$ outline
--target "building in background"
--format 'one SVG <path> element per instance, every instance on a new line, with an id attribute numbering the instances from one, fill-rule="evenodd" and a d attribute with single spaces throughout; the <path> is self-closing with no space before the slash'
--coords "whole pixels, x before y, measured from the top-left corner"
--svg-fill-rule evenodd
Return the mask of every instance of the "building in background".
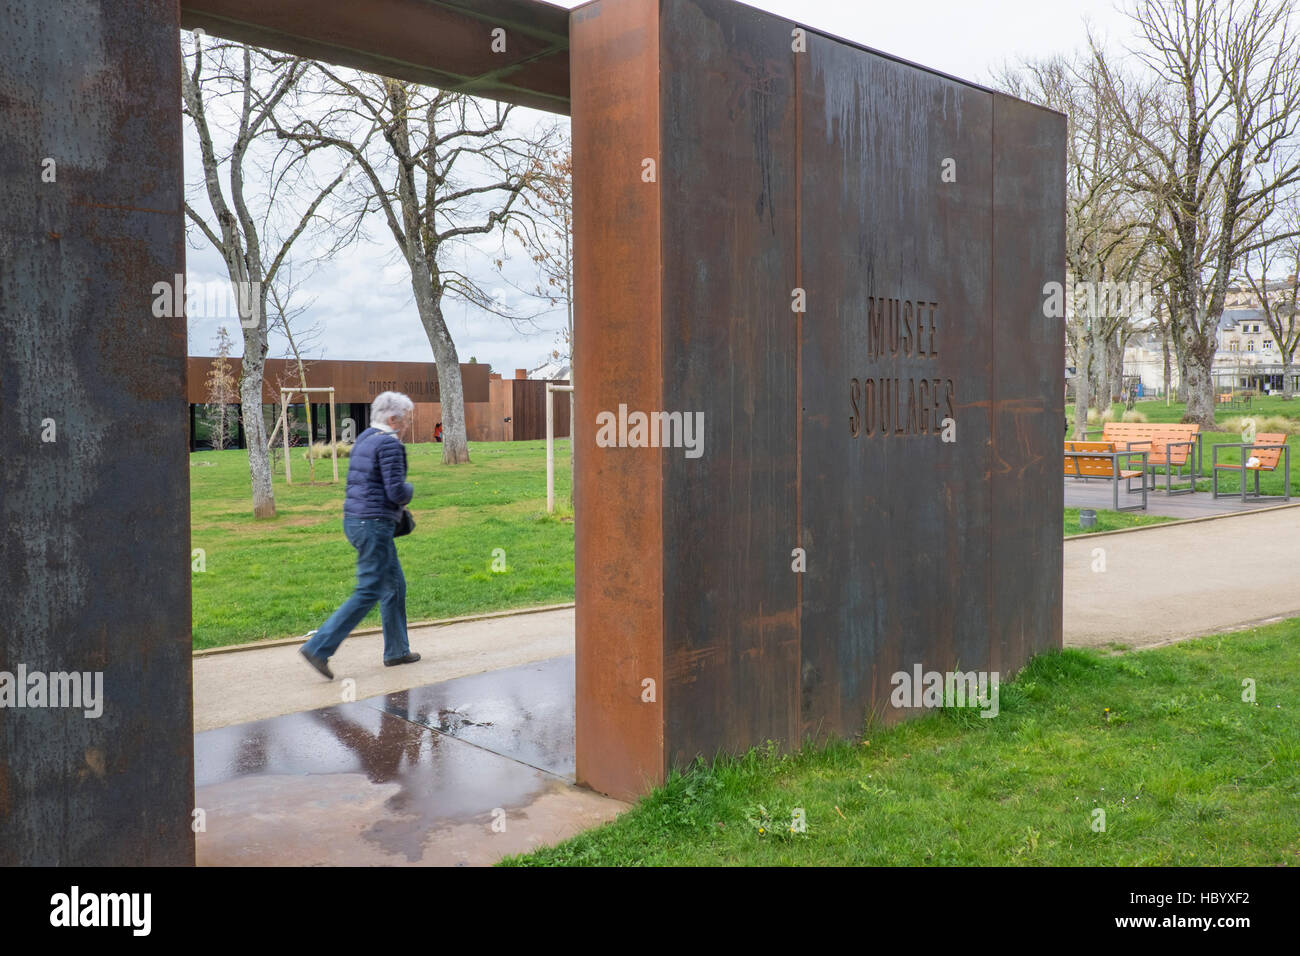
<path id="1" fill-rule="evenodd" d="M 1281 392 L 1283 371 L 1278 346 L 1271 333 L 1257 296 L 1248 286 L 1234 285 L 1229 287 L 1225 300 L 1225 307 L 1216 332 L 1217 346 L 1212 372 L 1216 386 L 1220 389 L 1252 389 L 1262 392 Z M 1159 335 L 1149 331 L 1134 333 L 1126 345 L 1124 357 L 1124 376 L 1140 379 L 1145 394 L 1158 394 L 1163 387 L 1164 357 Z M 1293 277 L 1268 283 L 1269 300 L 1283 297 L 1293 282 Z M 1180 384 L 1177 362 L 1171 350 L 1171 383 L 1175 390 Z M 1300 367 L 1293 365 L 1291 372 L 1293 390 L 1300 394 Z M 1300 316 L 1292 315 L 1283 318 L 1283 330 L 1289 332 L 1291 323 L 1300 323 Z"/>
<path id="2" fill-rule="evenodd" d="M 350 418 L 354 436 L 368 427 L 372 397 L 389 390 L 406 393 L 416 405 L 410 442 L 434 442 L 436 426 L 442 421 L 436 364 L 418 362 L 312 360 L 305 365 L 308 387 L 334 387 L 339 438 L 343 438 L 344 422 Z M 485 363 L 460 364 L 469 441 L 507 441 L 545 438 L 545 381 L 527 378 L 525 370 L 517 370 L 515 379 L 504 380 Z M 189 357 L 188 362 L 187 400 L 190 407 L 190 451 L 211 448 L 206 382 L 214 357 Z M 281 388 L 301 386 L 296 364 L 289 359 L 266 359 L 262 411 L 269 433 L 275 427 Z M 330 434 L 328 395 L 312 394 L 312 441 L 329 441 Z M 307 441 L 303 396 L 299 393 L 289 405 L 294 445 Z M 569 437 L 568 393 L 556 393 L 556 437 Z M 227 446 L 245 448 L 243 428 L 238 425 Z M 228 359 L 236 383 L 242 371 L 240 358 Z"/>

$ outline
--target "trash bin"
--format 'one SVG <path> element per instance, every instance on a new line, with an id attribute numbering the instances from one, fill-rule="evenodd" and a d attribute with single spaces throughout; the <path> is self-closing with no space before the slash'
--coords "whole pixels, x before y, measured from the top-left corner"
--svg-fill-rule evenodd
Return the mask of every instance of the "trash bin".
<path id="1" fill-rule="evenodd" d="M 1097 520 L 1096 511 L 1093 509 L 1081 509 L 1079 515 L 1079 522 L 1080 528 L 1091 528 L 1096 526 Z"/>

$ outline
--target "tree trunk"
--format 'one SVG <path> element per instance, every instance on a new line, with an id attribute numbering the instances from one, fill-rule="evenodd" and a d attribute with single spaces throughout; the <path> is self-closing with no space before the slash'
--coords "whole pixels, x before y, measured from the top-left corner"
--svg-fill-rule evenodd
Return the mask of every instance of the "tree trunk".
<path id="1" fill-rule="evenodd" d="M 1215 404 L 1214 383 L 1212 371 L 1216 347 L 1214 334 L 1207 336 L 1196 333 L 1188 322 L 1187 327 L 1185 347 L 1187 370 L 1186 388 L 1187 406 L 1183 421 L 1198 423 L 1202 428 L 1213 430 L 1215 423 Z M 1215 323 L 1208 323 L 1212 331 Z"/>
<path id="2" fill-rule="evenodd" d="M 1078 363 L 1077 373 L 1074 380 L 1075 386 L 1075 422 L 1074 439 L 1080 441 L 1087 440 L 1087 415 L 1090 396 L 1089 378 L 1091 374 L 1091 352 L 1086 332 L 1079 336 L 1076 348 Z"/>
<path id="3" fill-rule="evenodd" d="M 1162 336 L 1160 340 L 1161 351 L 1165 351 L 1165 405 L 1168 406 L 1173 397 L 1170 393 L 1170 389 L 1173 388 L 1173 381 L 1174 369 L 1170 366 L 1169 345 L 1169 336 Z"/>
<path id="4" fill-rule="evenodd" d="M 1115 333 L 1106 340 L 1106 357 L 1109 388 L 1108 396 L 1110 403 L 1125 401 L 1123 382 L 1123 349 L 1119 339 L 1119 334 Z"/>
<path id="5" fill-rule="evenodd" d="M 434 354 L 438 377 L 443 430 L 442 459 L 444 464 L 469 463 L 462 379 L 459 367 L 458 353 L 446 324 L 436 292 L 416 288 L 417 306 Z"/>
<path id="6" fill-rule="evenodd" d="M 1099 413 L 1103 413 L 1109 407 L 1108 400 L 1110 394 L 1109 373 L 1109 363 L 1107 359 L 1106 342 L 1097 331 L 1089 331 L 1089 361 L 1094 375 L 1093 384 L 1095 389 L 1093 402 Z"/>
<path id="7" fill-rule="evenodd" d="M 244 328 L 244 351 L 240 389 L 242 414 L 249 459 L 254 518 L 272 518 L 276 513 L 265 425 L 262 410 L 264 369 L 267 347 L 265 329 Z"/>

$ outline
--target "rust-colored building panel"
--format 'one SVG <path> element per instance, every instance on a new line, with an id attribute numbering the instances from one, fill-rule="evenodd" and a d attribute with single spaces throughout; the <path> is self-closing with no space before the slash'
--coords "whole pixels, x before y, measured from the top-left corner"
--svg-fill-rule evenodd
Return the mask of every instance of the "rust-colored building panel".
<path id="1" fill-rule="evenodd" d="M 512 393 L 512 409 L 509 413 L 512 440 L 529 440 L 546 439 L 546 380 L 517 380 L 509 381 Z M 554 437 L 567 439 L 569 432 L 569 392 L 557 392 L 553 394 L 554 416 Z M 554 384 L 567 384 L 567 382 L 557 382 Z"/>
<path id="2" fill-rule="evenodd" d="M 440 394 L 435 363 L 378 361 L 312 360 L 305 363 L 308 387 L 335 387 L 335 402 L 369 403 L 380 392 L 392 390 L 405 393 L 416 403 L 440 402 Z M 279 387 L 297 387 L 301 382 L 296 363 L 291 360 L 267 358 L 263 388 L 263 400 L 266 405 L 280 401 Z M 489 402 L 489 366 L 482 363 L 461 363 L 463 398 L 466 404 Z M 188 357 L 187 400 L 191 405 L 208 402 L 207 382 L 214 357 Z M 242 359 L 235 357 L 229 360 L 232 374 L 237 382 L 242 369 Z M 314 395 L 312 401 L 326 401 L 327 397 Z"/>
<path id="3" fill-rule="evenodd" d="M 582 516 L 575 524 L 577 776 L 601 792 L 628 798 L 664 776 L 663 709 L 672 695 L 663 674 L 663 510 L 659 456 L 649 450 L 597 445 L 595 427 L 598 412 L 617 413 L 620 403 L 639 410 L 659 409 L 663 393 L 660 188 L 647 180 L 647 159 L 660 162 L 659 8 L 657 0 L 600 0 L 574 10 L 571 17 L 575 264 L 576 273 L 575 368 L 577 424 L 575 510 Z"/>
<path id="4" fill-rule="evenodd" d="M 233 0 L 181 0 L 181 24 L 187 29 L 203 28 L 210 34 L 400 79 L 492 98 L 561 114 L 569 113 L 568 10 L 539 0 Z"/>

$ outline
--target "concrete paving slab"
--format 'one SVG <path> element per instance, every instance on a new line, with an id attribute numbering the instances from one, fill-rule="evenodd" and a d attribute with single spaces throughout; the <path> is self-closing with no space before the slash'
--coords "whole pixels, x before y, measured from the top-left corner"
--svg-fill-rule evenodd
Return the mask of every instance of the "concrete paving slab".
<path id="1" fill-rule="evenodd" d="M 206 829 L 196 837 L 200 865 L 480 865 L 558 841 L 613 818 L 628 805 L 571 785 L 571 780 L 493 750 L 513 751 L 573 773 L 573 657 L 568 658 L 456 680 L 410 693 L 368 699 L 211 730 L 195 735 L 196 804 L 204 810 Z M 493 720 L 472 720 L 461 712 L 468 711 Z"/>

